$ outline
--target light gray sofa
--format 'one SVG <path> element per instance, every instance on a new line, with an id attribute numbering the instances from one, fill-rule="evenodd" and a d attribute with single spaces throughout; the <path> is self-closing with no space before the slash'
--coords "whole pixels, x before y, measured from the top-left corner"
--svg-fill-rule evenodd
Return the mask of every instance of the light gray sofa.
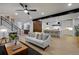
<path id="1" fill-rule="evenodd" d="M 36 33 L 31 33 L 26 36 L 26 41 L 32 43 L 42 48 L 46 48 L 47 46 L 50 46 L 50 40 L 51 40 L 51 38 L 50 35 L 42 33 L 42 34 L 39 34 L 39 33 L 36 34 Z M 37 37 L 39 37 L 37 38 Z M 38 34 L 39 34 L 39 35 Z"/>

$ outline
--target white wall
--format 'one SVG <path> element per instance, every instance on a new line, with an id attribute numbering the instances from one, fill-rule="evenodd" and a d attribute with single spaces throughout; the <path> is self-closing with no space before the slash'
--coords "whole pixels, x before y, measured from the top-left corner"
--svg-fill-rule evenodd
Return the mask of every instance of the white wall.
<path id="1" fill-rule="evenodd" d="M 75 18 L 77 18 L 79 14 L 79 13 L 74 13 L 74 14 L 62 15 L 64 16 L 55 17 L 44 19 L 40 20 L 42 21 L 42 31 L 44 31 L 46 27 L 49 27 L 51 31 L 53 28 L 51 25 L 55 24 L 60 21 L 60 23 L 61 21 L 63 26 L 60 27 L 60 30 L 63 30 L 64 27 L 68 27 L 68 26 L 73 28 L 73 20 L 75 20 Z M 61 35 L 64 34 L 75 35 L 73 34 L 74 30 L 72 31 L 66 31 L 68 32 L 64 31 L 60 31 L 62 32 Z M 30 22 L 31 29 L 30 27 L 30 32 L 33 32 L 33 22 L 32 21 L 28 21 Z M 79 20 L 76 20 L 74 24 L 79 24 Z M 71 21 L 66 21 L 64 20 L 69 20 L 67 19 L 73 19 Z M 46 25 L 47 22 L 49 22 L 49 25 Z M 64 22 L 64 23 L 63 24 L 63 22 Z"/>
<path id="2" fill-rule="evenodd" d="M 79 18 L 75 18 L 74 20 L 76 21 L 74 21 L 75 25 L 78 25 L 79 23 Z"/>
<path id="3" fill-rule="evenodd" d="M 59 21 L 62 23 L 61 26 L 62 24 L 61 29 L 61 30 L 65 30 L 63 29 L 67 27 L 72 27 L 73 29 L 73 21 L 74 19 L 75 23 L 74 21 L 74 24 L 79 24 L 79 20 L 78 20 L 75 21 L 75 18 L 77 18 L 79 15 L 79 13 L 73 13 L 75 14 L 70 14 L 57 17 L 48 18 L 46 19 L 42 19 L 42 27 L 43 31 L 47 26 L 46 23 L 49 22 L 50 24 L 49 23 L 49 28 L 52 29 L 52 26 L 50 25 L 52 25 Z M 61 31 L 62 36 L 64 34 L 73 35 L 75 34 L 73 34 L 74 30 L 72 31 L 68 30 L 70 31 Z M 64 20 L 69 20 L 67 19 L 72 19 L 71 21 L 66 21 Z"/>
<path id="4" fill-rule="evenodd" d="M 43 32 L 45 28 L 48 27 L 52 30 L 52 26 L 50 25 L 52 25 L 60 21 L 61 22 L 65 22 L 61 24 L 64 26 L 61 26 L 61 30 L 63 30 L 63 28 L 68 26 L 73 27 L 72 23 L 73 25 L 73 20 L 75 20 L 75 17 L 76 19 L 79 15 L 79 13 L 73 13 L 75 14 L 70 14 L 61 16 L 48 18 L 46 19 L 42 19 L 42 30 Z M 22 23 L 26 23 L 29 22 L 30 24 L 30 32 L 33 32 L 33 21 L 31 20 L 27 21 L 25 21 Z M 73 35 L 73 31 L 70 31 L 66 33 L 64 30 L 64 33 L 71 35 Z M 79 20 L 76 20 L 74 24 L 79 24 Z M 69 21 L 65 21 L 63 20 L 68 20 L 69 19 L 73 19 L 72 21 L 68 22 Z M 47 22 L 49 22 L 49 25 L 46 25 Z M 22 22 L 22 20 L 20 21 Z M 67 25 L 66 26 L 66 24 L 67 24 Z M 62 33 L 63 33 L 63 32 L 62 31 Z"/>
<path id="5" fill-rule="evenodd" d="M 25 30 L 26 29 L 27 29 L 28 22 L 30 25 L 30 32 L 33 32 L 33 24 L 32 20 L 24 21 L 25 20 L 20 20 L 16 19 L 15 24 L 17 26 L 22 28 L 23 25 Z M 21 22 L 21 24 L 19 25 L 16 24 L 19 22 Z M 25 27 L 24 25 L 25 23 Z"/>
<path id="6" fill-rule="evenodd" d="M 73 28 L 73 20 L 65 20 L 64 22 L 63 20 L 61 25 L 62 33 L 60 34 L 65 35 L 73 35 L 73 30 L 69 30 L 69 28 Z"/>
<path id="7" fill-rule="evenodd" d="M 11 29 L 8 28 L 4 26 L 0 26 L 0 38 L 4 36 L 6 37 L 10 34 L 7 33 L 11 32 Z M 6 32 L 5 30 L 3 34 L 3 32 L 2 29 L 3 31 L 5 28 Z"/>
<path id="8" fill-rule="evenodd" d="M 33 32 L 33 21 L 30 21 L 30 32 Z"/>
<path id="9" fill-rule="evenodd" d="M 24 29 L 28 29 L 27 26 L 30 25 L 30 32 L 33 32 L 33 21 L 29 21 L 25 23 Z"/>
<path id="10" fill-rule="evenodd" d="M 51 26 L 55 24 L 59 21 L 61 20 L 56 19 L 59 17 L 55 17 L 53 18 L 43 19 L 42 22 L 42 30 L 43 32 L 46 28 L 47 27 L 51 28 L 50 29 L 50 30 L 54 29 L 52 27 L 54 26 Z M 45 24 L 48 22 L 48 25 Z"/>

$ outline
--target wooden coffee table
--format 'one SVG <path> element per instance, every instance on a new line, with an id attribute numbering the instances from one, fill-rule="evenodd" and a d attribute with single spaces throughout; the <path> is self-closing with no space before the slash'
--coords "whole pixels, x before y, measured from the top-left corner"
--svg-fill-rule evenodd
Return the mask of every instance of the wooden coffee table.
<path id="1" fill-rule="evenodd" d="M 26 55 L 28 53 L 28 47 L 23 44 L 20 42 L 19 41 L 17 42 L 17 46 L 14 45 L 14 44 L 10 43 L 5 44 L 6 51 L 8 55 Z M 18 49 L 13 50 L 14 48 L 19 47 Z M 19 46 L 20 46 L 20 47 Z"/>

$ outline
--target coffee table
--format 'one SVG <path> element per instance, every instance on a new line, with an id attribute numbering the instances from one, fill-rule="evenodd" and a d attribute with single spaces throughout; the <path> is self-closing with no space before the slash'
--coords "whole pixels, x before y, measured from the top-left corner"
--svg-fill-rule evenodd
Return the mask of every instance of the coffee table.
<path id="1" fill-rule="evenodd" d="M 17 44 L 18 45 L 15 45 L 11 43 L 6 43 L 5 45 L 6 51 L 8 55 L 26 55 L 28 52 L 28 47 L 22 43 L 18 41 Z M 14 50 L 14 48 L 15 48 L 18 47 L 20 48 Z"/>

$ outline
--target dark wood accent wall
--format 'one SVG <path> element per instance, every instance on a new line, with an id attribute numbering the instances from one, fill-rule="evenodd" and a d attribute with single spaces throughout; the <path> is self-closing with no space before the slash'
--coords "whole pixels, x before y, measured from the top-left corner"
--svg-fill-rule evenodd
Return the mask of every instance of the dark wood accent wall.
<path id="1" fill-rule="evenodd" d="M 42 32 L 42 22 L 40 21 L 33 21 L 33 32 Z"/>

